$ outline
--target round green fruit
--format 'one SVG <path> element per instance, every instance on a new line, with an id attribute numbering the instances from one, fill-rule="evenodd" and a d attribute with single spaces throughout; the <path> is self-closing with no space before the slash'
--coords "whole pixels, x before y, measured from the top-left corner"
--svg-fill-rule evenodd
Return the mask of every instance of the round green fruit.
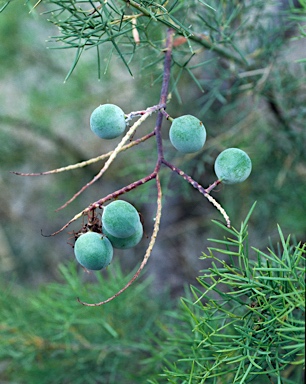
<path id="1" fill-rule="evenodd" d="M 191 153 L 199 151 L 203 147 L 206 140 L 206 130 L 202 122 L 197 118 L 191 115 L 184 115 L 174 119 L 171 125 L 169 133 L 170 140 L 172 144 L 179 152 L 186 153 Z"/>
<path id="2" fill-rule="evenodd" d="M 228 148 L 220 153 L 216 159 L 214 167 L 215 168 L 215 172 L 219 180 L 226 184 L 233 184 L 242 182 L 247 179 L 251 172 L 252 167 L 252 163 L 250 158 L 243 150 L 236 148 Z"/>
<path id="3" fill-rule="evenodd" d="M 115 105 L 111 104 L 103 104 L 96 108 L 92 113 L 90 119 L 90 126 L 92 131 L 99 137 L 103 139 L 112 139 L 117 137 L 121 135 L 124 131 L 126 127 L 125 115 L 121 108 Z"/>
<path id="4" fill-rule="evenodd" d="M 117 200 L 112 202 L 105 207 L 104 208 L 102 216 L 102 228 L 106 230 L 110 235 L 120 238 L 126 238 L 135 234 L 135 233 L 139 227 L 140 220 L 139 215 L 137 211 L 134 206 L 127 202 L 122 200 Z"/>
<path id="5" fill-rule="evenodd" d="M 74 246 L 74 250 L 75 256 L 78 262 L 84 267 L 89 270 L 99 270 L 108 266 L 112 260 L 113 254 L 113 247 L 110 241 L 106 237 L 101 234 L 94 232 L 87 232 L 81 235 L 76 241 Z"/>
<path id="6" fill-rule="evenodd" d="M 113 236 L 106 231 L 104 227 L 104 231 L 103 229 L 105 235 L 110 241 L 113 247 L 117 249 L 128 249 L 133 247 L 137 245 L 141 240 L 143 236 L 143 227 L 140 221 L 138 227 L 138 228 L 134 234 L 128 237 L 124 238 L 120 238 Z"/>

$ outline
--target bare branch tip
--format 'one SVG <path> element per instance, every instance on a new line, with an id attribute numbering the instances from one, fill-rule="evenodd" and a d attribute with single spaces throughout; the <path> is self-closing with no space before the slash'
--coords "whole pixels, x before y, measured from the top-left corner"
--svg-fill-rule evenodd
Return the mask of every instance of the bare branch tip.
<path id="1" fill-rule="evenodd" d="M 53 234 L 47 235 L 43 234 L 43 230 L 41 228 L 41 236 L 46 237 L 51 237 L 52 235 Z"/>
<path id="2" fill-rule="evenodd" d="M 10 173 L 20 176 L 39 176 L 45 174 L 43 173 L 25 173 L 13 171 L 9 171 Z"/>

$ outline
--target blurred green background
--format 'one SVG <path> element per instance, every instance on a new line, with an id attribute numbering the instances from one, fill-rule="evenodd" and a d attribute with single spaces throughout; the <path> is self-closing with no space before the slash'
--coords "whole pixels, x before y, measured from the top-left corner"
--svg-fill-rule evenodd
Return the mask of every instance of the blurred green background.
<path id="1" fill-rule="evenodd" d="M 44 237 L 58 229 L 76 213 L 94 201 L 152 171 L 156 156 L 154 139 L 121 155 L 101 180 L 62 211 L 54 212 L 58 208 L 98 172 L 103 163 L 56 175 L 26 178 L 14 175 L 9 171 L 40 172 L 85 160 L 113 149 L 117 141 L 99 141 L 89 130 L 89 115 L 98 104 L 108 102 L 117 104 L 126 112 L 144 109 L 158 102 L 160 65 L 144 70 L 137 56 L 131 66 L 134 75 L 133 79 L 115 55 L 107 71 L 98 80 L 95 50 L 85 51 L 69 80 L 64 82 L 75 56 L 74 50 L 46 49 L 55 45 L 45 41 L 56 34 L 56 28 L 37 12 L 29 13 L 29 7 L 12 2 L 1 15 L 0 33 L 1 39 L 0 61 L 1 69 L 0 117 L 1 127 L 1 205 L 0 250 L 3 278 L 13 274 L 26 283 L 34 284 L 55 279 L 58 261 L 72 260 L 73 256 L 67 241 L 67 232 L 52 238 Z M 305 143 L 305 62 L 297 62 L 306 56 L 304 40 L 293 38 L 300 33 L 294 29 L 287 38 L 280 35 L 280 42 L 258 55 L 257 75 L 247 71 L 240 73 L 241 83 L 235 82 L 230 68 L 210 62 L 196 69 L 196 74 L 205 92 L 184 72 L 173 91 L 168 113 L 174 117 L 187 113 L 199 116 L 207 127 L 208 140 L 202 152 L 182 157 L 169 144 L 168 136 L 169 122 L 164 121 L 165 155 L 205 187 L 215 180 L 213 164 L 218 153 L 227 147 L 240 147 L 250 155 L 253 163 L 252 175 L 245 183 L 231 186 L 222 186 L 213 195 L 228 211 L 234 226 L 238 226 L 254 201 L 259 201 L 251 222 L 257 246 L 266 246 L 268 237 L 276 234 L 276 223 L 281 225 L 285 233 L 293 233 L 301 240 L 305 234 L 305 183 L 306 171 L 304 151 Z M 198 267 L 197 259 L 206 244 L 206 238 L 210 237 L 211 219 L 222 219 L 212 206 L 185 181 L 165 170 L 162 175 L 165 198 L 162 225 L 155 257 L 148 268 L 158 274 L 180 276 L 177 284 L 173 281 L 174 291 L 195 275 Z M 130 200 L 136 202 L 147 224 L 147 232 L 151 231 L 154 212 L 154 185 L 149 185 L 130 193 Z M 141 129 L 138 136 L 150 131 L 154 126 L 154 115 Z M 141 249 L 134 257 L 133 250 L 128 252 L 132 267 L 140 258 Z M 109 46 L 105 46 L 101 67 L 108 62 Z M 203 51 L 198 60 L 210 59 L 210 53 Z M 178 69 L 173 69 L 173 80 L 178 79 Z M 276 32 L 286 27 L 275 23 Z M 139 57 L 148 60 L 141 50 Z M 161 260 L 165 271 L 159 270 Z M 81 227 L 79 223 L 70 230 Z M 160 285 L 166 280 L 161 278 Z"/>
<path id="2" fill-rule="evenodd" d="M 83 223 L 79 222 L 55 237 L 46 237 L 91 203 L 111 192 L 151 172 L 155 164 L 156 152 L 154 139 L 120 155 L 106 175 L 63 210 L 54 212 L 99 171 L 101 163 L 58 175 L 35 177 L 20 177 L 9 172 L 40 172 L 85 160 L 113 149 L 117 141 L 105 142 L 94 137 L 89 128 L 89 116 L 97 105 L 108 102 L 119 105 L 126 113 L 158 104 L 160 88 L 159 76 L 161 63 L 156 64 L 152 70 L 144 66 L 151 56 L 142 50 L 131 65 L 134 79 L 122 65 L 120 60 L 114 56 L 105 74 L 98 79 L 95 51 L 86 50 L 69 80 L 64 80 L 73 62 L 75 53 L 71 50 L 45 49 L 55 46 L 45 41 L 56 34 L 56 28 L 37 12 L 29 13 L 29 8 L 16 1 L 9 5 L 0 16 L 0 212 L 0 277 L 2 288 L 13 280 L 12 292 L 21 292 L 42 287 L 47 283 L 61 281 L 58 263 L 75 263 L 68 232 L 79 229 Z M 249 179 L 240 185 L 222 186 L 212 194 L 227 210 L 234 226 L 238 227 L 255 200 L 258 205 L 250 221 L 251 240 L 256 247 L 263 249 L 277 238 L 276 222 L 280 225 L 285 234 L 291 234 L 299 240 L 305 239 L 306 230 L 305 157 L 306 80 L 305 71 L 305 40 L 296 38 L 299 30 L 287 27 L 287 21 L 270 19 L 275 21 L 262 31 L 246 30 L 246 40 L 258 45 L 255 70 L 240 72 L 239 82 L 230 67 L 221 61 L 216 66 L 213 53 L 201 51 L 199 62 L 206 59 L 208 63 L 195 69 L 199 84 L 185 73 L 180 77 L 179 69 L 174 69 L 172 83 L 172 98 L 167 111 L 173 118 L 186 113 L 195 115 L 202 119 L 207 129 L 208 139 L 203 151 L 194 155 L 182 156 L 176 153 L 169 143 L 168 136 L 169 122 L 164 121 L 165 157 L 172 161 L 205 187 L 215 180 L 213 169 L 214 160 L 220 151 L 228 147 L 240 147 L 248 153 L 253 163 L 253 170 Z M 218 236 L 218 229 L 210 224 L 212 219 L 223 220 L 218 212 L 195 190 L 182 179 L 165 169 L 161 175 L 164 192 L 163 214 L 160 233 L 145 274 L 152 278 L 145 290 L 152 300 L 152 310 L 143 312 L 147 322 L 152 314 L 168 305 L 162 296 L 174 299 L 184 293 L 185 285 L 194 284 L 199 269 L 207 267 L 199 257 L 209 243 L 206 239 Z M 147 233 L 152 230 L 155 207 L 155 189 L 152 183 L 130 193 L 126 198 L 137 206 L 143 216 Z M 147 243 L 145 238 L 135 249 L 117 253 L 113 277 L 121 287 L 121 279 L 115 271 L 122 268 L 124 274 L 129 273 L 142 259 Z M 153 115 L 137 133 L 137 138 L 152 130 L 155 121 Z M 108 64 L 109 46 L 102 51 L 102 69 Z M 108 308 L 94 313 L 116 310 L 115 302 Z M 60 310 L 54 308 L 48 317 L 60 312 L 66 306 L 62 305 Z M 88 309 L 81 308 L 74 302 L 76 311 L 87 313 Z M 130 303 L 136 293 L 125 293 Z M 73 301 L 77 294 L 75 289 L 68 298 Z M 97 278 L 82 276 L 87 282 Z M 18 309 L 18 298 L 13 307 Z M 280 38 L 271 40 L 274 34 Z M 256 35 L 259 41 L 251 40 Z M 138 311 L 144 310 L 139 304 Z"/>

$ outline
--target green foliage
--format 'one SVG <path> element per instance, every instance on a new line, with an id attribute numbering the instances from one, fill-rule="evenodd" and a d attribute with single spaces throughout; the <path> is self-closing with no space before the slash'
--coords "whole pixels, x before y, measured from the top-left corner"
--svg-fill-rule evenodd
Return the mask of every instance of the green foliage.
<path id="1" fill-rule="evenodd" d="M 121 108 L 115 105 L 111 104 L 104 104 L 96 108 L 92 113 L 90 117 L 90 126 L 92 131 L 99 137 L 103 139 L 111 139 L 115 138 L 119 136 L 125 131 L 126 125 L 124 113 Z"/>
<path id="2" fill-rule="evenodd" d="M 224 228 L 225 234 L 224 239 L 211 239 L 216 245 L 209 248 L 209 253 L 203 253 L 202 259 L 210 262 L 212 267 L 202 270 L 198 280 L 200 287 L 191 286 L 192 296 L 183 299 L 180 309 L 176 316 L 177 322 L 176 326 L 163 328 L 169 342 L 160 344 L 160 353 L 164 360 L 165 367 L 161 379 L 151 382 L 158 383 L 170 382 L 175 383 L 269 383 L 273 382 L 293 384 L 301 381 L 304 361 L 305 313 L 305 270 L 306 244 L 292 242 L 289 235 L 287 240 L 278 226 L 280 242 L 275 249 L 271 247 L 265 252 L 249 245 L 248 220 L 248 216 L 241 226 L 240 230 Z"/>
<path id="3" fill-rule="evenodd" d="M 121 200 L 116 200 L 105 206 L 103 210 L 102 219 L 103 230 L 104 229 L 113 236 L 121 238 L 126 238 L 132 236 L 139 228 L 140 219 L 137 211 L 133 205 L 125 201 Z"/>
<path id="4" fill-rule="evenodd" d="M 61 282 L 46 284 L 38 289 L 17 288 L 15 284 L 8 287 L 1 284 L 0 306 L 1 310 L 0 342 L 0 358 L 1 364 L 0 381 L 21 384 L 27 383 L 36 384 L 72 383 L 79 384 L 105 383 L 142 384 L 148 379 L 154 377 L 159 366 L 159 361 L 152 356 L 153 347 L 148 340 L 150 335 L 157 334 L 158 330 L 155 322 L 162 319 L 163 306 L 156 300 L 151 300 L 148 294 L 149 280 L 143 281 L 127 295 L 123 295 L 108 306 L 90 309 L 82 306 L 76 301 L 76 294 L 93 301 L 102 295 L 100 290 L 103 286 L 103 295 L 107 296 L 116 291 L 129 277 L 119 267 L 118 263 L 112 263 L 112 267 L 104 273 L 91 273 L 97 280 L 95 284 L 86 282 L 87 273 L 77 271 L 75 262 L 66 266 L 60 265 Z M 143 361 L 150 356 L 152 357 L 152 365 Z"/>
<path id="5" fill-rule="evenodd" d="M 107 237 L 110 241 L 113 247 L 117 249 L 127 249 L 132 248 L 138 244 L 141 240 L 143 236 L 143 226 L 140 221 L 138 227 L 138 228 L 134 234 L 128 237 L 122 238 L 117 237 L 113 236 L 110 234 L 108 232 L 104 227 L 103 232 Z"/>
<path id="6" fill-rule="evenodd" d="M 149 295 L 149 280 L 142 281 L 131 290 L 106 306 L 91 308 L 81 306 L 75 299 L 77 295 L 94 302 L 101 297 L 101 287 L 106 298 L 116 291 L 131 277 L 125 275 L 115 261 L 104 273 L 91 273 L 90 283 L 85 272 L 78 273 L 75 263 L 59 267 L 63 278 L 61 282 L 46 284 L 38 289 L 19 288 L 14 284 L 9 287 L 1 284 L 0 308 L 1 312 L 0 343 L 1 381 L 21 384 L 30 382 L 34 384 L 69 383 L 120 383 L 124 384 L 149 383 L 216 383 L 221 384 L 259 382 L 265 384 L 277 383 L 294 384 L 302 382 L 304 355 L 305 307 L 305 268 L 306 244 L 296 243 L 288 235 L 286 239 L 278 226 L 279 244 L 264 251 L 251 246 L 248 225 L 249 215 L 238 230 L 225 228 L 221 223 L 215 222 L 225 233 L 220 238 L 210 239 L 214 244 L 201 258 L 203 262 L 209 261 L 211 267 L 201 270 L 197 285 L 192 285 L 182 300 L 171 309 Z"/>
<path id="7" fill-rule="evenodd" d="M 226 45 L 231 46 L 231 39 L 227 37 L 227 33 L 222 33 L 222 37 L 218 35 L 218 28 L 224 28 L 226 24 L 234 21 L 239 15 L 240 10 L 236 11 L 229 9 L 229 20 L 216 19 L 215 13 L 223 10 L 223 6 L 217 6 L 217 2 L 211 6 L 203 2 L 195 1 L 182 2 L 174 1 L 147 1 L 141 2 L 124 0 L 120 1 L 109 1 L 96 5 L 91 0 L 77 1 L 48 0 L 41 2 L 49 21 L 58 27 L 59 34 L 51 38 L 51 42 L 61 42 L 60 48 L 75 48 L 76 52 L 75 59 L 68 76 L 74 69 L 84 51 L 90 48 L 96 49 L 97 57 L 98 72 L 100 75 L 103 54 L 100 48 L 105 45 L 109 52 L 106 58 L 105 69 L 109 67 L 112 54 L 116 52 L 131 75 L 132 73 L 131 62 L 136 59 L 136 52 L 142 48 L 146 48 L 146 54 L 142 60 L 147 69 L 152 68 L 153 64 L 158 64 L 160 60 L 158 56 L 163 47 L 162 29 L 170 28 L 174 30 L 176 34 L 190 41 L 184 55 L 178 54 L 176 63 L 182 68 L 186 67 L 181 62 L 182 57 L 186 56 L 188 62 L 195 53 L 192 43 L 199 44 L 206 48 L 213 49 L 226 57 L 230 57 L 241 64 L 246 61 L 234 51 L 239 51 L 235 46 L 229 51 L 222 47 L 225 38 Z M 214 38 L 211 42 L 203 37 L 203 29 L 197 27 L 200 22 L 206 30 L 206 25 L 213 24 L 215 29 Z M 208 20 L 202 20 L 202 12 L 207 16 Z"/>
<path id="8" fill-rule="evenodd" d="M 233 184 L 242 182 L 246 180 L 249 176 L 251 172 L 252 166 L 251 160 L 247 154 L 242 150 L 237 148 L 228 148 L 219 154 L 215 161 L 215 172 L 219 180 L 226 184 Z"/>
<path id="9" fill-rule="evenodd" d="M 179 152 L 186 153 L 191 153 L 199 151 L 203 147 L 206 140 L 206 130 L 203 124 L 199 119 L 194 116 L 190 115 L 184 115 L 173 119 L 170 129 L 169 134 L 170 140 L 172 144 Z"/>
<path id="10" fill-rule="evenodd" d="M 84 267 L 89 270 L 99 270 L 108 266 L 112 260 L 113 254 L 113 248 L 111 242 L 107 238 L 96 232 L 90 231 L 80 235 L 77 239 L 74 246 L 74 251 L 77 261 Z"/>

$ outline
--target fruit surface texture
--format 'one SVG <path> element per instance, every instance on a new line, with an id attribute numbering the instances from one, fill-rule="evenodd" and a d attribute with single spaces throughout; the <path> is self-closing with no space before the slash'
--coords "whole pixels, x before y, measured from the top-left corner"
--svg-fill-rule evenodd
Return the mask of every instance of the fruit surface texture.
<path id="1" fill-rule="evenodd" d="M 106 236 L 110 241 L 113 247 L 117 249 L 128 249 L 133 247 L 137 245 L 141 240 L 143 236 L 143 227 L 140 221 L 138 227 L 138 228 L 134 234 L 128 237 L 122 238 L 115 237 L 110 234 L 104 229 L 104 233 Z"/>
<path id="2" fill-rule="evenodd" d="M 126 127 L 125 115 L 121 108 L 113 104 L 103 104 L 96 108 L 92 113 L 90 119 L 90 126 L 92 131 L 99 137 L 103 139 L 112 139 L 117 137 L 121 135 L 124 131 Z"/>
<path id="3" fill-rule="evenodd" d="M 104 208 L 102 216 L 102 227 L 111 235 L 120 238 L 126 238 L 135 234 L 135 233 L 139 227 L 140 220 L 139 215 L 135 207 L 131 204 L 125 201 L 121 200 L 117 200 L 112 202 L 105 207 Z"/>
<path id="4" fill-rule="evenodd" d="M 190 115 L 184 115 L 174 119 L 171 125 L 169 133 L 170 140 L 172 144 L 179 152 L 186 153 L 191 153 L 199 151 L 203 147 L 206 140 L 206 130 L 203 124 L 199 119 L 194 116 Z"/>
<path id="5" fill-rule="evenodd" d="M 220 180 L 225 184 L 233 184 L 242 182 L 247 179 L 251 172 L 252 168 L 252 163 L 250 158 L 247 153 L 240 149 L 236 148 L 228 148 L 220 153 L 216 159 L 215 164 L 215 172 L 219 180 Z"/>
<path id="6" fill-rule="evenodd" d="M 110 241 L 106 237 L 101 234 L 94 232 L 88 232 L 81 235 L 76 241 L 74 246 L 74 250 L 75 256 L 78 262 L 84 267 L 89 270 L 99 270 L 104 268 L 108 266 L 112 260 L 113 254 L 113 248 Z"/>

